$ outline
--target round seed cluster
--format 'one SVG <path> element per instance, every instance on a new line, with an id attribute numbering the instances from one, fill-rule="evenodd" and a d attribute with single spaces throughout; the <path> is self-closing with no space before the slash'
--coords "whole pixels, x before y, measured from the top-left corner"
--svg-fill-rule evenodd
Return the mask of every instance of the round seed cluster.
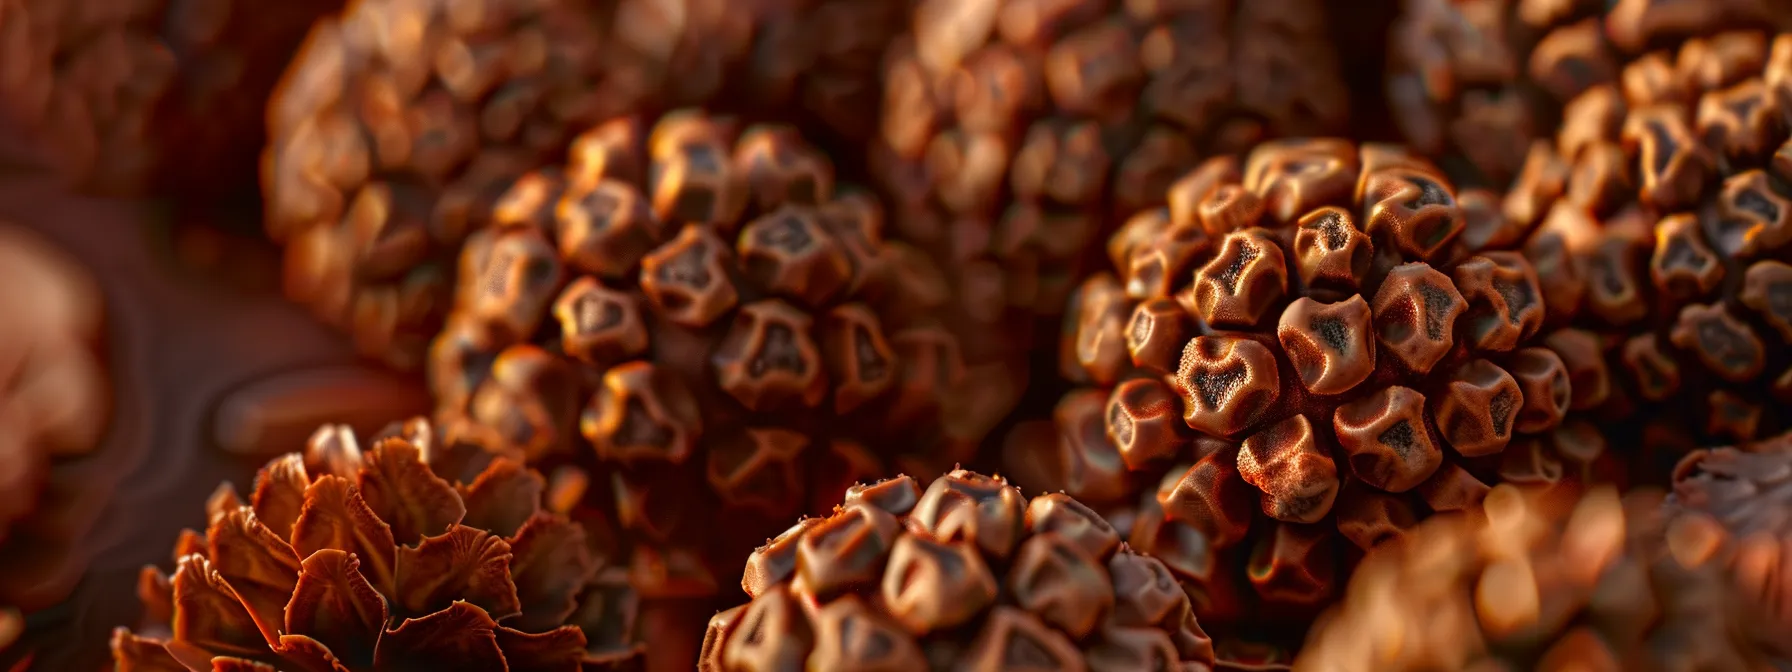
<path id="1" fill-rule="evenodd" d="M 882 127 L 871 165 L 891 202 L 893 227 L 944 260 L 961 290 L 953 309 L 986 325 L 1021 318 L 1020 327 L 984 329 L 995 338 L 965 344 L 973 352 L 1012 347 L 1029 314 L 1058 315 L 1079 276 L 1090 243 L 1108 232 L 1111 215 L 1160 204 L 1164 187 L 1210 151 L 1233 151 L 1265 138 L 1341 131 L 1346 105 L 1319 4 L 1308 0 L 1181 2 L 990 0 L 923 0 L 917 4 L 911 32 L 893 46 L 887 59 Z"/>
<path id="2" fill-rule="evenodd" d="M 1235 621 L 1248 612 L 1276 620 L 1312 611 L 1332 596 L 1350 545 L 1367 550 L 1431 512 L 1471 508 L 1497 481 L 1553 482 L 1591 477 L 1603 444 L 1578 440 L 1588 429 L 1561 423 L 1577 402 L 1580 343 L 1544 332 L 1545 296 L 1531 262 L 1495 236 L 1500 220 L 1488 193 L 1460 195 L 1435 167 L 1397 148 L 1329 140 L 1267 142 L 1242 161 L 1218 158 L 1179 179 L 1167 193 L 1168 207 L 1141 212 L 1109 241 L 1114 272 L 1092 276 L 1079 288 L 1066 321 L 1064 374 L 1087 385 L 1063 397 L 1055 412 L 1058 439 L 1020 441 L 1008 451 L 1009 471 L 1097 506 L 1131 507 L 1144 489 L 1148 507 L 1132 530 L 1133 545 L 1162 558 L 1211 603 L 1196 606 Z"/>
<path id="3" fill-rule="evenodd" d="M 1600 366 L 1575 379 L 1575 393 L 1625 438 L 1639 426 L 1651 426 L 1636 443 L 1679 445 L 1660 461 L 1661 472 L 1695 441 L 1748 441 L 1785 428 L 1770 404 L 1792 399 L 1792 302 L 1792 267 L 1784 261 L 1792 239 L 1787 181 L 1792 105 L 1792 35 L 1773 37 L 1759 32 L 1729 32 L 1689 41 L 1677 51 L 1650 52 L 1623 67 L 1623 85 L 1596 85 L 1571 101 L 1554 147 L 1535 146 L 1506 203 L 1506 235 L 1527 237 L 1524 250 L 1539 270 L 1552 324 L 1568 324 L 1591 341 Z M 1655 437 L 1672 434 L 1686 437 L 1669 442 Z"/>
<path id="4" fill-rule="evenodd" d="M 923 490 L 908 476 L 853 487 L 831 517 L 806 519 L 757 551 L 748 562 L 741 583 L 753 600 L 712 618 L 698 669 L 710 672 L 804 669 L 1121 670 L 1211 670 L 1214 647 L 1198 624 L 1184 595 L 1161 562 L 1125 548 L 1115 530 L 1093 511 L 1061 493 L 1028 499 L 1002 479 L 955 469 Z"/>
<path id="5" fill-rule="evenodd" d="M 1598 488 L 1579 499 L 1539 495 L 1501 484 L 1472 515 L 1429 520 L 1405 540 L 1375 549 L 1359 566 L 1344 603 L 1321 621 L 1293 668 L 1301 671 L 1582 669 L 1587 670 L 1720 670 L 1775 669 L 1776 661 L 1746 635 L 1747 611 L 1729 586 L 1722 565 L 1702 553 L 1715 529 L 1663 513 L 1660 497 L 1636 492 L 1622 500 L 1609 488 Z"/>
<path id="6" fill-rule="evenodd" d="M 1547 139 L 1563 122 L 1563 106 L 1589 88 L 1604 85 L 1648 88 L 1662 75 L 1695 74 L 1705 68 L 1696 62 L 1724 49 L 1703 39 L 1722 31 L 1743 28 L 1787 27 L 1792 7 L 1780 0 L 1618 0 L 1611 2 L 1508 0 L 1402 0 L 1401 11 L 1389 31 L 1387 93 L 1391 111 L 1407 143 L 1429 156 L 1440 156 L 1453 175 L 1502 187 L 1519 173 L 1532 140 Z M 1645 51 L 1673 47 L 1685 41 L 1698 54 L 1678 61 Z M 1640 56 L 1647 69 L 1639 71 L 1626 63 Z"/>
<path id="7" fill-rule="evenodd" d="M 689 111 L 665 116 L 650 128 L 633 118 L 604 123 L 578 138 L 565 167 L 528 174 L 512 186 L 498 205 L 493 226 L 475 233 L 463 252 L 453 314 L 431 352 L 430 377 L 448 435 L 532 461 L 573 460 L 596 472 L 592 490 L 610 502 L 622 527 L 647 541 L 707 543 L 730 534 L 707 529 L 713 518 L 747 516 L 770 524 L 729 526 L 751 547 L 791 516 L 826 508 L 850 483 L 892 469 L 938 475 L 966 458 L 1011 404 L 986 393 L 988 381 L 967 383 L 957 340 L 927 315 L 940 275 L 922 253 L 882 238 L 880 208 L 864 194 L 836 193 L 831 163 L 787 128 L 757 127 L 738 133 L 730 121 Z"/>
<path id="8" fill-rule="evenodd" d="M 0 113 L 46 145 L 52 165 L 69 181 L 85 189 L 112 194 L 134 194 L 150 189 L 194 199 L 234 198 L 255 187 L 251 172 L 262 138 L 264 104 L 312 20 L 340 6 L 336 0 L 297 0 L 269 4 L 227 0 L 212 2 L 154 2 L 139 0 L 12 0 L 0 12 L 0 59 L 8 64 L 0 80 Z"/>

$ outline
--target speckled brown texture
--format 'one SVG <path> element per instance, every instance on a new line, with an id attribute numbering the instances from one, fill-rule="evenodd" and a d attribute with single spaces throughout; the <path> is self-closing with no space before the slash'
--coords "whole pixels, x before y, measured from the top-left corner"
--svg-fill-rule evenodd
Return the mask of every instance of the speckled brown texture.
<path id="1" fill-rule="evenodd" d="M 1714 528 L 1663 513 L 1660 494 L 1634 493 L 1622 500 L 1610 488 L 1595 489 L 1583 497 L 1541 496 L 1503 484 L 1488 495 L 1483 506 L 1464 514 L 1428 520 L 1401 541 L 1378 548 L 1359 566 L 1344 603 L 1321 621 L 1293 668 L 1300 671 L 1391 672 L 1426 670 L 1783 670 L 1746 633 L 1749 618 L 1742 596 L 1731 590 L 1722 564 L 1703 554 Z"/>
<path id="2" fill-rule="evenodd" d="M 1196 596 L 1196 610 L 1218 627 L 1286 637 L 1335 596 L 1352 558 L 1432 513 L 1472 507 L 1495 482 L 1559 483 L 1603 478 L 1603 445 L 1584 423 L 1562 424 L 1579 399 L 1574 373 L 1583 365 L 1572 341 L 1544 329 L 1546 303 L 1535 269 L 1499 232 L 1494 196 L 1482 191 L 1457 192 L 1436 168 L 1396 147 L 1314 139 L 1265 143 L 1243 160 L 1215 159 L 1179 179 L 1167 192 L 1168 208 L 1142 211 L 1108 242 L 1114 270 L 1084 281 L 1065 320 L 1063 374 L 1084 386 L 1064 396 L 1055 410 L 1056 438 L 1025 429 L 1009 439 L 1005 465 L 1025 486 L 1064 490 L 1093 506 L 1130 510 L 1132 544 L 1165 560 Z"/>
<path id="3" fill-rule="evenodd" d="M 1125 547 L 1116 531 L 1093 511 L 1061 493 L 1028 499 L 1001 479 L 958 469 L 932 482 L 925 492 L 908 476 L 853 487 L 831 517 L 806 519 L 758 550 L 748 562 L 741 583 L 753 600 L 712 618 L 698 669 L 704 672 L 740 672 L 797 669 L 913 670 L 1169 670 L 1209 672 L 1214 662 L 1213 647 L 1163 563 Z"/>
<path id="4" fill-rule="evenodd" d="M 1093 259 L 1087 252 L 1127 214 L 1160 203 L 1167 183 L 1213 152 L 1239 151 L 1262 139 L 1339 132 L 1348 116 L 1321 3 L 1304 0 L 1124 3 L 1110 0 L 927 0 L 917 4 L 910 34 L 887 54 L 882 130 L 870 164 L 890 201 L 892 229 L 937 255 L 957 288 L 952 309 L 987 327 L 965 342 L 973 356 L 1023 346 L 1034 316 L 1056 316 Z"/>
<path id="5" fill-rule="evenodd" d="M 1421 152 L 1441 159 L 1453 178 L 1500 190 L 1520 173 L 1531 141 L 1550 138 L 1563 120 L 1563 107 L 1589 87 L 1647 85 L 1648 77 L 1638 78 L 1630 72 L 1648 50 L 1672 48 L 1692 38 L 1706 38 L 1731 29 L 1787 27 L 1792 5 L 1784 0 L 1471 0 L 1405 0 L 1389 35 L 1387 89 L 1390 107 L 1405 139 Z M 1691 72 L 1699 65 L 1669 60 L 1659 70 Z"/>
<path id="6" fill-rule="evenodd" d="M 575 140 L 568 164 L 523 176 L 499 201 L 492 225 L 473 234 L 462 254 L 454 310 L 431 350 L 429 372 L 446 436 L 541 464 L 575 464 L 589 471 L 592 504 L 631 539 L 665 554 L 671 574 L 644 572 L 650 594 L 708 592 L 720 585 L 710 570 L 726 573 L 752 547 L 799 513 L 823 513 L 850 483 L 896 470 L 937 475 L 972 457 L 982 437 L 1013 403 L 1019 384 L 965 365 L 956 337 L 936 318 L 941 274 L 923 254 L 884 236 L 882 210 L 867 194 L 835 186 L 832 162 L 788 127 L 740 127 L 727 119 L 689 109 L 650 121 L 627 117 L 597 125 Z"/>

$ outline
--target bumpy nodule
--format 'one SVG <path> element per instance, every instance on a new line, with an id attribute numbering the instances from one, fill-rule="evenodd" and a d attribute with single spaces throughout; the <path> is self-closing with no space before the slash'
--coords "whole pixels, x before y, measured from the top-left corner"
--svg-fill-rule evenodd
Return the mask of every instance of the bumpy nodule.
<path id="1" fill-rule="evenodd" d="M 1359 565 L 1343 604 L 1321 620 L 1293 668 L 1299 672 L 1394 672 L 1428 670 L 1742 670 L 1779 669 L 1759 642 L 1749 637 L 1748 595 L 1732 589 L 1726 568 L 1709 555 L 1724 535 L 1715 525 L 1664 511 L 1661 496 L 1639 491 L 1621 500 L 1612 488 L 1597 488 L 1577 499 L 1501 485 L 1469 514 L 1429 520 L 1401 541 L 1377 548 Z"/>
<path id="2" fill-rule="evenodd" d="M 627 582 L 588 541 L 584 529 L 563 514 L 541 509 L 544 478 L 514 460 L 496 459 L 469 482 L 450 483 L 432 469 L 443 450 L 419 419 L 393 429 L 364 453 L 346 427 L 321 427 L 302 452 L 287 454 L 264 465 L 246 504 L 227 483 L 208 500 L 206 533 L 185 532 L 177 542 L 172 577 L 152 565 L 142 570 L 137 593 L 146 608 L 146 627 L 137 634 L 120 627 L 111 645 L 119 669 L 212 669 L 265 672 L 288 669 L 532 671 L 622 668 L 643 653 L 632 640 L 634 608 Z"/>
<path id="3" fill-rule="evenodd" d="M 1334 596 L 1348 545 L 1369 549 L 1431 513 L 1472 507 L 1499 481 L 1549 483 L 1596 478 L 1604 451 L 1585 423 L 1563 423 L 1579 394 L 1576 372 L 1599 363 L 1584 361 L 1575 334 L 1546 329 L 1546 292 L 1531 261 L 1490 232 L 1501 226 L 1491 193 L 1457 191 L 1436 167 L 1398 148 L 1323 139 L 1265 143 L 1243 160 L 1215 158 L 1174 182 L 1166 206 L 1137 213 L 1107 244 L 1113 271 L 1091 277 L 1078 289 L 1065 322 L 1063 372 L 1086 386 L 1065 396 L 1055 411 L 1058 439 L 1011 442 L 1007 468 L 1029 485 L 1065 491 L 1105 510 L 1143 506 L 1130 532 L 1133 546 L 1161 557 L 1200 595 L 1196 610 L 1217 622 L 1302 621 Z"/>
<path id="4" fill-rule="evenodd" d="M 1198 625 L 1186 597 L 1163 564 L 1124 546 L 1117 531 L 1093 511 L 1062 493 L 1028 499 L 1004 480 L 957 469 L 931 483 L 925 491 L 909 476 L 854 486 L 831 517 L 805 519 L 754 553 L 741 580 L 752 601 L 716 615 L 710 622 L 699 667 L 704 672 L 742 672 L 780 670 L 1120 670 L 1169 669 L 1206 672 L 1215 661 L 1212 643 Z"/>
<path id="5" fill-rule="evenodd" d="M 531 173 L 513 184 L 498 203 L 493 225 L 475 232 L 462 255 L 453 313 L 431 352 L 430 377 L 448 434 L 536 463 L 571 460 L 592 471 L 593 492 L 624 530 L 655 544 L 709 544 L 724 536 L 740 536 L 740 555 L 801 513 L 826 511 L 851 483 L 897 471 L 935 475 L 966 459 L 1019 392 L 1006 378 L 967 376 L 956 337 L 934 316 L 941 276 L 922 253 L 883 237 L 883 213 L 873 198 L 835 188 L 832 162 L 788 127 L 756 127 L 740 132 L 726 119 L 684 110 L 647 125 L 629 117 L 600 124 L 575 140 L 566 166 Z M 718 516 L 763 524 L 735 524 L 726 535 L 708 528 Z"/>

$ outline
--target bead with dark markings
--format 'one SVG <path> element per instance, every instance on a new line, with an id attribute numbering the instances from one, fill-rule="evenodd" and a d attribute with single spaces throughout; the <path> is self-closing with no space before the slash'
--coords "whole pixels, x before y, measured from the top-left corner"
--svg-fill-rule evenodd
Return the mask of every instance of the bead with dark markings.
<path id="1" fill-rule="evenodd" d="M 905 670 L 931 668 L 974 670 L 1057 669 L 1123 670 L 1146 669 L 1211 670 L 1215 649 L 1195 619 L 1189 600 L 1161 562 L 1124 546 L 1118 532 L 1092 510 L 1062 493 L 1027 499 L 1001 479 L 958 470 L 933 481 L 924 494 L 910 476 L 853 487 L 844 505 L 826 520 L 805 520 L 752 555 L 742 584 L 753 600 L 712 618 L 698 669 L 708 672 L 789 669 Z"/>

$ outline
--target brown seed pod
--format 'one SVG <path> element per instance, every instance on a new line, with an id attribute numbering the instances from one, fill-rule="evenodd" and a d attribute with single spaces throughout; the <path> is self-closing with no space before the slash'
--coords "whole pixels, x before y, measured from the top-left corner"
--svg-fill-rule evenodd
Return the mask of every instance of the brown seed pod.
<path id="1" fill-rule="evenodd" d="M 6 74 L 0 77 L 0 113 L 42 144 L 51 163 L 68 181 L 87 190 L 116 195 L 150 190 L 216 201 L 254 189 L 253 171 L 262 136 L 265 101 L 312 20 L 341 6 L 340 0 L 299 0 L 269 4 L 228 0 L 202 3 L 99 0 L 10 0 L 0 4 L 0 60 L 7 61 Z"/>
<path id="2" fill-rule="evenodd" d="M 1727 564 L 1741 594 L 1757 600 L 1765 613 L 1760 622 L 1761 641 L 1776 645 L 1782 656 L 1792 656 L 1792 434 L 1783 434 L 1761 442 L 1694 452 L 1685 457 L 1675 471 L 1672 491 L 1666 502 L 1667 511 L 1719 524 L 1728 534 L 1725 544 L 1709 549 Z"/>
<path id="3" fill-rule="evenodd" d="M 858 147 L 869 131 L 850 128 L 874 116 L 875 101 L 867 98 L 893 19 L 904 0 L 797 0 L 741 6 L 717 0 L 681 0 L 671 3 L 492 0 L 466 6 L 442 0 L 354 0 L 340 15 L 319 21 L 268 107 L 269 144 L 261 164 L 268 233 L 286 246 L 286 292 L 330 323 L 351 332 L 361 352 L 405 369 L 418 368 L 452 304 L 453 264 L 467 234 L 488 224 L 496 201 L 521 175 L 559 159 L 573 136 L 608 118 L 715 101 L 734 111 L 781 118 L 819 117 Z M 641 166 L 606 165 L 608 175 L 639 180 Z M 587 256 L 611 253 L 595 241 Z"/>
<path id="4" fill-rule="evenodd" d="M 0 225 L 0 313 L 7 316 L 0 328 L 0 546 L 9 580 L 0 581 L 0 606 L 38 610 L 60 600 L 73 588 L 71 581 L 44 578 L 44 574 L 79 575 L 79 569 L 65 574 L 66 565 L 84 566 L 85 558 L 60 527 L 68 525 L 68 516 L 84 517 L 104 506 L 107 494 L 65 485 L 49 486 L 49 480 L 78 481 L 64 471 L 95 449 L 111 423 L 113 399 L 102 334 L 104 306 L 99 287 L 86 269 L 56 245 L 10 223 Z"/>
<path id="5" fill-rule="evenodd" d="M 1776 661 L 1745 633 L 1750 623 L 1743 595 L 1729 586 L 1730 572 L 1703 551 L 1724 535 L 1718 527 L 1665 511 L 1659 494 L 1638 492 L 1621 499 L 1610 487 L 1597 488 L 1577 498 L 1536 492 L 1505 484 L 1495 487 L 1481 505 L 1467 515 L 1429 519 L 1400 541 L 1376 548 L 1358 567 L 1343 603 L 1321 619 L 1295 663 L 1294 670 L 1353 672 L 1450 669 L 1461 670 L 1557 669 L 1616 670 L 1709 669 L 1775 669 Z"/>
<path id="6" fill-rule="evenodd" d="M 1753 47 L 1718 37 L 1726 29 L 1786 29 L 1792 6 L 1782 0 L 1696 0 L 1669 2 L 1650 0 L 1531 2 L 1520 0 L 1406 0 L 1389 33 L 1387 96 L 1399 130 L 1416 150 L 1441 159 L 1458 179 L 1502 188 L 1515 178 L 1533 179 L 1552 170 L 1526 161 L 1529 146 L 1558 132 L 1564 142 L 1589 130 L 1592 119 L 1578 119 L 1563 107 L 1608 107 L 1609 101 L 1597 97 L 1574 103 L 1586 91 L 1605 87 L 1652 99 L 1687 99 L 1689 79 L 1717 83 L 1735 73 L 1725 67 L 1764 55 Z M 1644 52 L 1685 44 L 1695 52 L 1677 62 L 1671 54 Z"/>
<path id="7" fill-rule="evenodd" d="M 594 472 L 592 493 L 624 531 L 657 545 L 717 550 L 726 568 L 795 514 L 825 511 L 848 484 L 893 469 L 936 475 L 965 459 L 1018 395 L 1019 382 L 966 368 L 954 334 L 932 320 L 934 293 L 914 290 L 940 281 L 929 261 L 882 237 L 882 210 L 868 195 L 836 190 L 829 158 L 785 127 L 754 127 L 738 134 L 727 120 L 685 110 L 661 118 L 650 127 L 629 118 L 601 124 L 575 141 L 567 166 L 525 175 L 499 200 L 493 226 L 474 233 L 462 255 L 455 312 L 433 347 L 429 375 L 449 435 L 538 463 L 574 462 Z M 642 588 L 678 592 L 714 590 L 714 578 L 694 578 L 690 584 Z M 716 515 L 735 523 L 714 530 Z"/>
<path id="8" fill-rule="evenodd" d="M 1692 444 L 1652 447 L 1643 438 L 1669 422 L 1690 430 L 1692 442 L 1709 445 L 1760 438 L 1787 429 L 1785 421 L 1766 409 L 1792 399 L 1792 311 L 1779 296 L 1792 291 L 1792 268 L 1783 263 L 1792 238 L 1785 156 L 1792 123 L 1792 36 L 1736 31 L 1693 37 L 1674 50 L 1648 52 L 1620 65 L 1620 82 L 1597 85 L 1571 100 L 1553 148 L 1542 142 L 1533 147 L 1497 227 L 1537 267 L 1550 325 L 1564 325 L 1547 342 L 1570 370 L 1574 397 L 1569 407 L 1611 428 L 1613 442 L 1643 446 L 1646 471 L 1657 478 Z"/>
<path id="9" fill-rule="evenodd" d="M 1124 3 L 1111 0 L 1073 0 L 1069 2 L 920 0 L 910 36 L 893 46 L 887 58 L 882 127 L 871 165 L 891 203 L 893 229 L 932 252 L 966 290 L 957 294 L 954 309 L 988 325 L 986 342 L 967 341 L 969 352 L 1011 349 L 1034 315 L 1057 316 L 1082 272 L 1089 247 L 1108 233 L 1114 216 L 1162 204 L 1168 183 L 1211 153 L 1241 150 L 1265 138 L 1338 132 L 1345 121 L 1345 95 L 1319 3 L 1306 0 L 1181 3 Z"/>
<path id="10" fill-rule="evenodd" d="M 1067 321 L 1066 377 L 1096 384 L 1067 396 L 1057 415 L 1061 438 L 1010 449 L 1005 468 L 1030 486 L 1065 491 L 1095 506 L 1129 508 L 1146 499 L 1132 530 L 1132 544 L 1162 558 L 1197 593 L 1196 611 L 1228 625 L 1266 620 L 1301 624 L 1335 595 L 1346 560 L 1430 514 L 1474 505 L 1492 482 L 1515 479 L 1567 482 L 1587 479 L 1603 456 L 1598 440 L 1561 447 L 1575 384 L 1570 357 L 1544 337 L 1546 293 L 1531 262 L 1510 248 L 1517 239 L 1488 240 L 1493 198 L 1485 192 L 1457 193 L 1436 167 L 1397 148 L 1324 140 L 1266 142 L 1241 162 L 1219 157 L 1173 184 L 1165 209 L 1135 217 L 1109 243 L 1115 271 L 1085 281 Z"/>
<path id="11" fill-rule="evenodd" d="M 749 560 L 741 583 L 752 600 L 711 619 L 698 669 L 708 672 L 739 672 L 770 669 L 965 670 L 1052 669 L 1126 670 L 1145 669 L 1212 670 L 1214 649 L 1162 562 L 1124 546 L 1117 531 L 1095 512 L 1062 493 L 1027 499 L 1005 480 L 956 469 L 922 489 L 910 476 L 854 486 L 830 518 L 805 520 L 757 550 Z"/>
<path id="12" fill-rule="evenodd" d="M 563 514 L 541 509 L 544 478 L 511 459 L 495 458 L 472 481 L 451 483 L 434 472 L 436 460 L 444 455 L 419 418 L 362 453 L 352 432 L 343 427 L 321 427 L 302 452 L 278 457 L 261 469 L 248 504 L 227 483 L 207 502 L 208 527 L 203 535 L 188 530 L 176 544 L 174 575 L 145 566 L 138 587 L 149 624 L 141 635 L 119 628 L 111 639 L 114 657 L 121 669 L 182 669 L 196 665 L 228 669 L 412 669 L 428 660 L 451 669 L 510 670 L 573 669 L 582 664 L 618 667 L 643 655 L 642 645 L 634 641 L 634 598 L 620 569 L 606 564 L 608 548 Z"/>

